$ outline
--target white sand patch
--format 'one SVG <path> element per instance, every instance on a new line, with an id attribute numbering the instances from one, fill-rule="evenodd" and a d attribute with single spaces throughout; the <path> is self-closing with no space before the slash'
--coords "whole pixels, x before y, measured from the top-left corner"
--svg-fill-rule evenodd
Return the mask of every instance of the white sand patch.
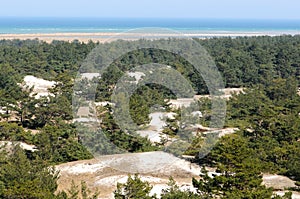
<path id="1" fill-rule="evenodd" d="M 278 176 L 276 175 L 265 175 L 263 179 L 267 181 L 273 180 L 278 178 Z"/>
<path id="2" fill-rule="evenodd" d="M 5 146 L 9 148 L 10 148 L 16 145 L 19 145 L 22 149 L 34 152 L 35 151 L 37 151 L 37 149 L 35 145 L 30 145 L 26 143 L 17 141 L 13 142 L 9 141 L 0 141 L 0 147 Z"/>
<path id="3" fill-rule="evenodd" d="M 20 144 L 20 146 L 22 149 L 32 151 L 32 152 L 37 151 L 36 146 L 34 145 L 30 145 L 23 142 L 18 143 Z"/>
<path id="4" fill-rule="evenodd" d="M 90 117 L 88 118 L 76 118 L 72 120 L 73 123 L 77 123 L 75 122 L 82 123 L 91 123 L 89 122 L 94 123 L 98 122 L 100 121 L 96 118 Z"/>
<path id="5" fill-rule="evenodd" d="M 197 165 L 190 162 L 186 161 L 182 159 L 178 159 L 180 160 L 175 161 L 172 166 L 174 168 L 180 168 L 184 171 L 188 173 L 190 173 L 197 176 L 200 175 L 201 171 L 201 168 Z"/>
<path id="6" fill-rule="evenodd" d="M 227 135 L 232 134 L 239 130 L 238 128 L 224 128 L 226 129 L 222 129 L 216 132 L 220 133 L 219 134 L 219 138 L 220 137 Z"/>
<path id="7" fill-rule="evenodd" d="M 203 116 L 201 111 L 195 111 L 191 113 L 192 116 L 202 118 Z"/>
<path id="8" fill-rule="evenodd" d="M 166 190 L 170 187 L 167 185 L 168 181 L 166 180 L 165 179 L 165 183 L 156 184 L 150 183 L 153 187 L 150 193 L 151 197 L 152 196 L 156 194 L 157 197 L 160 198 L 163 192 L 163 190 Z M 192 183 L 183 183 L 185 184 L 179 183 L 177 182 L 178 187 L 179 185 L 179 190 L 184 191 L 190 191 L 194 193 L 198 192 L 197 191 L 193 186 Z"/>
<path id="9" fill-rule="evenodd" d="M 159 183 L 167 181 L 160 178 L 149 176 L 142 176 L 140 177 L 142 181 L 146 181 L 150 183 Z"/>
<path id="10" fill-rule="evenodd" d="M 38 99 L 43 96 L 49 96 L 50 94 L 48 90 L 50 88 L 54 87 L 56 83 L 55 81 L 49 81 L 39 78 L 29 75 L 24 77 L 24 82 L 21 86 L 24 88 L 29 87 L 29 88 L 33 87 L 33 90 L 31 94 L 32 96 L 34 93 L 38 94 L 34 97 L 37 99 Z"/>
<path id="11" fill-rule="evenodd" d="M 264 184 L 268 187 L 272 187 L 276 190 L 284 190 L 285 188 L 294 187 L 295 187 L 295 182 L 287 177 L 286 176 L 276 175 L 268 174 L 264 174 L 263 177 L 263 184 Z"/>
<path id="12" fill-rule="evenodd" d="M 144 130 L 137 131 L 137 133 L 143 137 L 148 137 L 151 142 L 154 143 L 160 143 L 162 139 L 168 139 L 170 138 L 166 135 L 162 133 L 163 130 L 166 125 L 166 118 L 175 118 L 176 113 L 170 112 L 169 113 L 165 112 L 154 112 L 149 115 L 149 116 L 151 119 L 150 123 L 148 128 Z"/>
<path id="13" fill-rule="evenodd" d="M 125 175 L 118 175 L 114 176 L 111 176 L 103 178 L 102 178 L 98 180 L 94 183 L 96 186 L 103 185 L 101 186 L 106 186 L 110 187 L 117 184 L 118 183 L 126 183 L 128 177 Z"/>
<path id="14" fill-rule="evenodd" d="M 91 79 L 96 78 L 100 77 L 100 73 L 81 73 L 80 76 L 81 74 L 81 79 L 93 80 Z"/>
<path id="15" fill-rule="evenodd" d="M 174 120 L 177 114 L 174 112 L 167 112 L 166 114 L 165 112 L 165 117 L 167 117 L 169 119 Z"/>
<path id="16" fill-rule="evenodd" d="M 140 131 L 136 131 L 139 135 L 143 137 L 147 137 L 150 141 L 150 142 L 155 143 L 160 143 L 162 139 L 162 138 L 167 139 L 168 139 L 168 136 L 164 134 L 157 131 L 149 130 L 142 130 Z"/>
<path id="17" fill-rule="evenodd" d="M 102 101 L 104 102 L 94 102 L 94 103 L 96 107 L 99 106 L 108 106 L 106 105 L 114 106 L 115 104 L 111 102 L 107 101 Z"/>
<path id="18" fill-rule="evenodd" d="M 296 192 L 292 191 L 292 199 L 300 199 L 300 193 L 298 192 Z M 275 191 L 274 193 L 277 195 L 282 196 L 289 191 Z"/>
<path id="19" fill-rule="evenodd" d="M 167 189 L 169 187 L 165 184 L 155 184 L 150 192 L 150 194 L 152 197 L 155 193 L 157 197 L 160 198 L 163 189 Z"/>
<path id="20" fill-rule="evenodd" d="M 146 75 L 142 72 L 135 71 L 137 72 L 127 72 L 127 75 L 130 77 L 134 77 L 135 79 L 135 81 L 132 81 L 137 84 L 138 84 L 138 83 L 142 78 L 142 77 Z"/>
<path id="21" fill-rule="evenodd" d="M 237 94 L 244 93 L 245 88 L 223 88 L 225 89 L 221 89 L 219 90 L 223 92 L 225 96 L 228 95 Z"/>
<path id="22" fill-rule="evenodd" d="M 64 166 L 57 166 L 56 168 L 62 172 L 64 172 L 70 174 L 78 174 L 91 173 L 95 173 L 102 170 L 104 168 L 109 164 L 109 163 L 108 159 L 107 161 L 100 162 L 92 164 L 93 163 L 81 163 L 72 165 Z"/>
<path id="23" fill-rule="evenodd" d="M 220 96 L 221 98 L 226 99 L 228 100 L 233 94 L 237 94 L 244 93 L 245 88 L 223 88 L 225 89 L 220 89 L 218 90 L 224 93 L 221 95 Z M 202 98 L 210 98 L 213 96 L 209 95 L 196 95 L 195 94 L 194 99 L 198 100 Z"/>
<path id="24" fill-rule="evenodd" d="M 162 130 L 166 125 L 164 118 L 166 114 L 167 113 L 161 112 L 154 112 L 149 115 L 151 119 L 151 120 L 149 125 L 155 129 L 157 131 L 162 131 Z"/>
<path id="25" fill-rule="evenodd" d="M 7 112 L 7 108 L 5 107 L 0 107 L 0 114 L 6 114 Z"/>
<path id="26" fill-rule="evenodd" d="M 192 127 L 190 128 L 197 129 L 198 129 L 202 131 L 215 131 L 219 129 L 215 128 L 206 127 L 200 124 L 195 124 L 190 126 Z"/>
<path id="27" fill-rule="evenodd" d="M 189 107 L 191 103 L 195 102 L 196 100 L 193 98 L 179 98 L 177 99 L 172 99 L 169 101 L 170 105 L 171 108 L 175 108 L 176 109 L 185 107 Z"/>
<path id="28" fill-rule="evenodd" d="M 96 159 L 91 162 L 85 161 L 80 161 L 63 164 L 57 166 L 57 169 L 65 173 L 74 174 L 95 173 L 104 169 L 102 168 L 111 168 L 120 171 L 128 173 L 137 173 L 144 174 L 142 173 L 162 172 L 167 175 L 172 174 L 173 171 L 179 170 L 192 175 L 200 175 L 200 167 L 191 163 L 187 161 L 176 157 L 171 154 L 160 151 L 155 152 L 133 153 L 102 156 Z"/>
<path id="29" fill-rule="evenodd" d="M 152 194 L 152 197 L 155 193 L 157 197 L 160 198 L 162 194 L 163 190 L 166 190 L 170 187 L 167 185 L 168 181 L 166 180 L 165 179 L 165 183 L 156 184 L 150 183 L 153 187 L 150 193 L 151 196 Z M 192 191 L 190 192 L 196 193 L 197 191 L 197 189 L 193 187 L 192 183 L 184 183 L 176 182 L 176 183 L 181 191 Z"/>
<path id="30" fill-rule="evenodd" d="M 121 156 L 121 155 L 116 157 L 110 164 L 111 167 L 121 171 L 133 173 L 147 173 L 160 170 L 172 166 L 172 164 L 180 159 L 173 156 L 173 155 L 159 151 L 155 152 L 139 153 L 132 154 L 128 154 Z"/>
<path id="31" fill-rule="evenodd" d="M 122 184 L 126 183 L 128 179 L 128 175 L 117 175 L 115 176 L 111 176 L 103 178 L 100 179 L 95 182 L 95 185 L 107 186 L 109 187 L 117 185 L 117 183 L 122 183 Z M 145 182 L 146 181 L 150 183 L 159 183 L 166 182 L 166 180 L 163 180 L 163 179 L 150 176 L 139 176 L 140 179 Z M 131 177 L 134 178 L 134 176 Z"/>
<path id="32" fill-rule="evenodd" d="M 228 128 L 220 129 L 207 127 L 203 126 L 200 124 L 194 124 L 196 125 L 192 125 L 191 128 L 195 130 L 203 131 L 204 133 L 202 134 L 218 134 L 219 138 L 220 137 L 227 135 L 232 134 L 239 130 L 238 128 Z"/>
<path id="33" fill-rule="evenodd" d="M 192 183 L 188 184 L 185 184 L 181 185 L 179 189 L 182 191 L 190 191 L 194 193 L 197 193 L 197 189 L 193 187 Z"/>

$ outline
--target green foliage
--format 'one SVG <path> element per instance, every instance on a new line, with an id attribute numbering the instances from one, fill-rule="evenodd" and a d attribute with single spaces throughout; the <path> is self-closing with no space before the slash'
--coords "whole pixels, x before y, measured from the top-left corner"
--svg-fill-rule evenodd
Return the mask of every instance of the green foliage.
<path id="1" fill-rule="evenodd" d="M 247 147 L 247 140 L 237 135 L 231 135 L 233 136 L 224 137 L 222 141 L 217 145 L 210 155 L 210 159 L 217 164 L 217 174 L 211 177 L 208 174 L 204 169 L 200 180 L 193 179 L 193 184 L 198 190 L 198 194 L 211 197 L 232 198 L 271 198 L 272 194 L 272 189 L 267 189 L 262 183 L 262 177 L 257 164 L 259 161 L 254 158 L 254 150 Z"/>
<path id="2" fill-rule="evenodd" d="M 14 123 L 2 122 L 0 124 L 0 140 L 5 141 L 21 141 L 29 143 L 32 142 L 33 137 L 31 134 L 31 132 L 26 131 L 20 126 Z"/>
<path id="3" fill-rule="evenodd" d="M 300 36 L 281 36 L 275 37 L 263 36 L 261 37 L 249 37 L 229 38 L 231 37 L 223 38 L 215 38 L 207 40 L 202 40 L 196 39 L 200 44 L 204 46 L 215 60 L 216 64 L 223 76 L 227 87 L 235 87 L 248 86 L 258 84 L 269 85 L 274 78 L 282 77 L 280 78 L 296 77 L 299 83 L 299 50 Z"/>
<path id="4" fill-rule="evenodd" d="M 56 182 L 58 177 L 58 173 L 51 167 L 38 159 L 34 161 L 30 161 L 26 156 L 24 152 L 20 147 L 16 146 L 8 155 L 1 160 L 0 169 L 1 173 L 0 178 L 0 197 L 4 199 L 16 198 L 17 199 L 25 198 L 38 199 L 47 199 L 55 197 L 54 193 L 56 190 L 57 186 Z"/>
<path id="5" fill-rule="evenodd" d="M 150 122 L 149 116 L 150 112 L 150 108 L 155 105 L 166 106 L 165 100 L 164 102 L 165 97 L 162 90 L 158 87 L 154 85 L 149 85 L 147 86 L 142 86 L 137 89 L 135 93 L 131 96 L 129 105 L 130 107 L 130 113 L 133 121 L 138 125 L 143 125 Z"/>
<path id="6" fill-rule="evenodd" d="M 13 98 L 15 100 L 20 99 L 21 95 L 22 97 L 22 92 L 21 88 L 16 84 L 22 80 L 20 80 L 21 78 L 20 77 L 14 68 L 7 64 L 0 64 L 0 72 L 1 70 L 0 79 L 0 91 L 2 91 L 1 100 L 4 100 L 1 102 L 7 102 L 12 101 Z M 8 99 L 2 99 L 2 97 Z"/>
<path id="7" fill-rule="evenodd" d="M 199 197 L 198 195 L 190 191 L 181 191 L 175 181 L 171 176 L 169 179 L 168 185 L 167 183 L 168 187 L 169 188 L 162 190 L 161 199 L 198 199 Z"/>
<path id="8" fill-rule="evenodd" d="M 97 199 L 99 195 L 99 192 L 97 192 L 91 195 L 91 192 L 87 187 L 86 183 L 83 181 L 82 180 L 80 186 L 75 184 L 75 183 L 72 179 L 71 187 L 68 191 L 69 197 L 65 198 L 68 199 Z"/>
<path id="9" fill-rule="evenodd" d="M 72 42 L 54 41 L 51 43 L 42 42 L 37 40 L 23 40 L 25 41 L 17 40 L 2 40 L 0 43 L 0 60 L 2 60 L 1 65 L 8 65 L 15 69 L 18 74 L 25 75 L 32 75 L 46 79 L 52 78 L 56 75 L 68 71 L 72 71 L 73 75 L 78 70 L 80 62 L 84 59 L 87 55 L 97 44 L 92 42 L 86 43 Z"/>
<path id="10" fill-rule="evenodd" d="M 24 151 L 16 144 L 8 153 L 1 147 L 0 162 L 0 198 L 7 199 L 25 199 L 23 198 L 37 199 L 96 199 L 100 193 L 97 192 L 91 195 L 91 192 L 87 187 L 85 182 L 81 182 L 80 188 L 73 183 L 69 191 L 69 195 L 63 191 L 56 194 L 57 182 L 59 174 L 54 167 L 50 166 L 46 161 L 42 160 L 38 157 L 34 160 L 29 160 Z"/>
<path id="11" fill-rule="evenodd" d="M 90 141 L 91 144 L 87 143 L 87 145 L 94 145 L 92 152 L 97 146 L 99 151 L 103 151 L 114 152 L 114 153 L 127 151 L 132 152 L 142 152 L 153 151 L 159 149 L 158 147 L 154 145 L 146 138 L 140 136 L 134 131 L 130 131 L 126 132 L 118 127 L 111 113 L 111 106 L 103 107 L 98 108 L 98 116 L 101 121 L 101 132 L 91 132 L 90 134 L 84 131 L 83 135 L 84 135 L 83 139 L 86 142 Z M 110 142 L 120 149 L 113 149 L 103 143 L 103 145 L 98 145 L 100 140 L 104 140 L 106 142 Z M 102 138 L 98 137 L 97 140 L 94 140 L 96 136 L 101 136 Z M 91 135 L 88 138 L 87 135 Z"/>
<path id="12" fill-rule="evenodd" d="M 72 119 L 71 105 L 67 98 L 64 96 L 58 95 L 58 96 L 47 98 L 49 97 L 43 97 L 38 100 L 35 100 L 36 102 L 35 108 L 33 114 L 34 116 L 38 116 L 40 117 L 35 117 L 30 119 L 31 126 L 34 128 L 46 126 L 44 125 L 49 124 L 54 124 L 58 121 L 56 120 L 68 120 Z"/>
<path id="13" fill-rule="evenodd" d="M 34 138 L 34 144 L 37 146 L 38 150 L 36 154 L 43 159 L 55 163 L 67 162 L 85 159 L 89 159 L 93 157 L 89 151 L 83 146 L 78 142 L 78 137 L 77 132 L 75 126 L 68 124 L 61 123 L 60 125 L 56 126 L 45 126 Z"/>
<path id="14" fill-rule="evenodd" d="M 2 118 L 7 120 L 10 116 L 12 111 L 14 110 L 17 105 L 17 100 L 21 99 L 23 95 L 21 88 L 19 87 L 17 83 L 20 82 L 20 77 L 17 73 L 12 67 L 7 64 L 0 64 L 0 72 L 1 70 L 0 79 L 0 111 L 1 109 L 0 115 L 0 119 Z"/>
<path id="15" fill-rule="evenodd" d="M 266 94 L 270 99 L 271 100 L 275 102 L 276 104 L 280 102 L 286 102 L 285 98 L 291 100 L 296 97 L 297 87 L 298 87 L 297 84 L 296 80 L 292 77 L 289 78 L 285 79 L 280 78 L 274 79 L 269 83 L 271 84 L 267 86 L 265 90 L 266 90 Z"/>
<path id="16" fill-rule="evenodd" d="M 117 185 L 117 190 L 114 191 L 114 197 L 117 199 L 132 199 L 137 198 L 144 199 L 148 199 L 157 198 L 154 196 L 150 196 L 150 192 L 152 188 L 152 186 L 150 186 L 148 182 L 144 182 L 139 178 L 138 174 L 136 174 L 132 177 L 130 174 L 128 177 L 128 179 L 126 183 L 125 184 L 119 183 Z"/>
<path id="17" fill-rule="evenodd" d="M 279 78 L 273 80 L 271 85 L 256 87 L 246 90 L 246 93 L 235 96 L 228 102 L 228 114 L 227 123 L 228 125 L 239 126 L 242 131 L 240 132 L 247 140 L 249 149 L 254 150 L 255 158 L 260 160 L 259 165 L 261 165 L 261 171 L 282 173 L 291 176 L 292 178 L 299 179 L 299 174 L 296 170 L 300 170 L 298 162 L 299 158 L 299 140 L 300 136 L 299 131 L 300 119 L 298 115 L 300 111 L 299 106 L 300 99 L 296 92 L 294 79 L 283 79 Z"/>

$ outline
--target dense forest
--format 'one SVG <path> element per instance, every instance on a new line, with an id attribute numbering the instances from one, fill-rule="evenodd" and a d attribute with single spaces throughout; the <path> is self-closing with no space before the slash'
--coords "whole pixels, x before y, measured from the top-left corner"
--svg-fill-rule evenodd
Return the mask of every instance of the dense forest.
<path id="1" fill-rule="evenodd" d="M 297 92 L 300 82 L 300 36 L 271 36 L 252 37 L 194 39 L 205 48 L 214 60 L 227 88 L 245 88 L 244 92 L 238 95 L 233 95 L 227 102 L 227 112 L 225 126 L 240 128 L 236 133 L 222 137 L 210 153 L 204 158 L 197 158 L 198 148 L 204 147 L 201 138 L 195 140 L 185 153 L 195 156 L 194 162 L 216 168 L 221 175 L 210 177 L 204 169 L 201 180 L 193 179 L 193 184 L 198 193 L 180 191 L 173 179 L 170 179 L 170 189 L 164 191 L 162 198 L 272 198 L 272 190 L 261 185 L 263 172 L 280 174 L 290 177 L 300 187 L 300 97 Z M 2 145 L 0 159 L 0 198 L 79 198 L 79 191 L 86 198 L 97 198 L 97 194 L 89 197 L 83 181 L 83 190 L 76 191 L 76 186 L 66 192 L 56 193 L 58 174 L 55 170 L 49 168 L 60 163 L 93 158 L 93 152 L 84 147 L 75 124 L 73 124 L 72 99 L 74 80 L 82 63 L 89 53 L 97 46 L 104 49 L 108 47 L 122 45 L 122 41 L 116 41 L 108 44 L 57 41 L 48 43 L 37 40 L 1 40 L 0 45 L 0 109 L 0 140 L 22 142 L 36 146 L 36 151 L 24 151 L 17 146 L 9 150 Z M 141 49 L 127 54 L 114 61 L 97 81 L 96 102 L 111 100 L 112 88 L 123 74 L 133 66 L 151 62 L 173 66 L 191 81 L 196 94 L 207 94 L 208 90 L 201 75 L 191 72 L 191 64 L 182 58 L 174 54 L 154 49 Z M 110 112 L 111 106 L 99 107 L 99 117 L 102 121 L 101 128 L 106 138 L 124 152 L 142 152 L 164 149 L 163 143 L 152 144 L 149 140 L 136 134 L 127 132 L 118 126 Z M 168 88 L 155 84 L 148 84 L 137 89 L 130 99 L 130 113 L 135 123 L 142 125 L 149 123 L 150 108 L 157 103 L 169 110 L 169 104 L 165 99 L 176 98 Z M 149 195 L 152 186 L 143 182 L 136 175 L 129 178 L 126 184 L 118 184 L 118 188 L 114 193 L 116 198 L 155 198 Z M 25 75 L 33 75 L 37 77 L 58 82 L 49 92 L 53 93 L 47 97 L 36 98 L 30 94 L 33 88 L 23 89 L 19 86 Z M 199 103 L 203 104 L 205 114 L 201 121 L 204 125 L 211 117 L 209 100 L 200 98 Z M 176 136 L 178 125 L 174 118 L 163 131 L 172 136 Z M 91 150 L 97 151 L 109 147 L 100 143 Z M 133 186 L 140 191 L 131 192 Z"/>

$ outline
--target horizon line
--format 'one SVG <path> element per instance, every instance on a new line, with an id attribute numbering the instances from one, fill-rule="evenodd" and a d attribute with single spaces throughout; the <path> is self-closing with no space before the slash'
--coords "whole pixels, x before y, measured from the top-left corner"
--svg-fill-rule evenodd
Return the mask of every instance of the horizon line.
<path id="1" fill-rule="evenodd" d="M 284 20 L 289 20 L 300 21 L 300 18 L 234 18 L 226 17 L 222 18 L 218 17 L 214 18 L 210 17 L 114 17 L 96 16 L 0 16 L 0 20 L 2 18 L 14 18 L 33 19 L 113 19 L 124 20 L 128 19 L 133 20 L 150 20 L 159 19 L 178 20 L 235 20 L 239 21 L 246 20 L 265 20 L 269 21 Z"/>

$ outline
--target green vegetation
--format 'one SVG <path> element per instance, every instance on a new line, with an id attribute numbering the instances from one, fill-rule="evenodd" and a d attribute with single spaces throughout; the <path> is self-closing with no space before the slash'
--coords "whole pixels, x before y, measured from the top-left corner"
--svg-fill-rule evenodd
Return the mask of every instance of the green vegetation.
<path id="1" fill-rule="evenodd" d="M 67 193 L 63 191 L 56 194 L 58 175 L 59 177 L 59 172 L 52 166 L 46 161 L 39 158 L 33 160 L 28 158 L 28 154 L 22 149 L 17 145 L 16 145 L 8 150 L 6 150 L 6 146 L 0 148 L 1 151 L 0 156 L 0 197 L 4 199 L 12 199 L 10 198 L 19 199 L 81 199 L 96 199 L 99 193 L 91 194 L 89 189 L 87 187 L 85 182 L 81 182 L 80 188 L 73 183 L 69 191 L 67 189 Z"/>
<path id="2" fill-rule="evenodd" d="M 204 173 L 199 181 L 193 178 L 193 185 L 196 190 L 195 192 L 189 191 L 182 191 L 171 176 L 167 185 L 168 189 L 163 189 L 159 198 L 164 199 L 187 199 L 191 198 L 193 199 L 200 198 L 204 199 L 223 198 L 230 199 L 232 198 L 237 199 L 256 198 L 291 199 L 291 192 L 288 192 L 281 197 L 277 195 L 273 196 L 271 188 L 267 189 L 265 186 L 261 185 L 261 179 L 251 173 L 241 175 L 240 176 L 238 172 L 238 178 L 233 176 L 233 173 L 226 173 L 227 176 L 222 175 L 216 176 L 212 178 L 208 176 L 206 171 L 203 170 Z M 115 199 L 130 199 L 137 198 L 150 199 L 154 199 L 158 198 L 156 194 L 150 194 L 152 187 L 148 182 L 143 182 L 137 173 L 133 177 L 129 174 L 127 182 L 123 184 L 119 183 L 117 184 L 117 188 L 114 192 Z M 242 180 L 249 184 L 247 184 L 245 186 L 241 186 Z"/>
<path id="3" fill-rule="evenodd" d="M 225 137 L 214 149 L 211 155 L 215 157 L 218 162 L 216 162 L 217 166 L 217 172 L 221 174 L 213 177 L 209 177 L 206 171 L 204 170 L 199 181 L 193 179 L 193 184 L 198 190 L 200 194 L 207 195 L 214 198 L 218 196 L 222 198 L 271 198 L 272 194 L 272 189 L 267 189 L 265 186 L 261 185 L 262 181 L 262 177 L 257 164 L 259 161 L 253 158 L 254 149 L 248 148 L 246 140 L 242 138 L 237 135 L 234 135 L 229 137 Z"/>
<path id="4" fill-rule="evenodd" d="M 299 181 L 299 173 L 295 171 L 300 169 L 299 164 L 297 164 L 300 153 L 299 149 L 299 131 L 300 119 L 298 114 L 300 111 L 299 107 L 300 99 L 296 92 L 295 81 L 294 79 L 279 79 L 274 79 L 270 87 L 261 87 L 249 89 L 246 93 L 236 96 L 228 102 L 228 125 L 239 126 L 240 130 L 237 134 L 245 140 L 248 151 L 248 156 L 252 156 L 253 160 L 258 160 L 259 171 L 268 172 L 274 172 L 287 175 Z M 212 157 L 214 153 L 214 149 L 209 157 L 207 157 L 208 159 Z M 226 146 L 226 141 L 222 139 L 221 143 L 225 144 Z M 252 149 L 254 152 L 253 157 L 250 152 Z M 216 163 L 219 160 L 215 159 Z"/>
<path id="5" fill-rule="evenodd" d="M 36 40 L 13 41 L 1 40 L 0 45 L 0 141 L 17 141 L 35 145 L 37 150 L 33 151 L 23 151 L 18 146 L 0 154 L 0 198 L 68 198 L 71 194 L 73 199 L 81 195 L 86 198 L 92 198 L 97 196 L 89 196 L 84 182 L 80 188 L 74 185 L 68 194 L 63 192 L 56 195 L 58 173 L 51 169 L 54 164 L 91 158 L 96 151 L 119 152 L 142 152 L 162 149 L 160 144 L 153 144 L 146 138 L 138 136 L 134 129 L 123 130 L 115 122 L 109 105 L 98 109 L 98 116 L 102 121 L 100 134 L 89 133 L 82 137 L 72 122 L 72 97 L 74 78 L 79 69 L 80 64 L 97 44 L 92 42 L 87 43 L 54 41 L 50 44 Z M 217 196 L 221 198 L 272 198 L 272 190 L 261 185 L 263 172 L 282 174 L 300 182 L 300 116 L 300 98 L 297 93 L 300 82 L 300 35 L 292 36 L 266 37 L 215 38 L 206 40 L 194 39 L 205 47 L 215 61 L 224 79 L 226 87 L 246 87 L 244 93 L 232 97 L 227 103 L 226 127 L 236 127 L 240 129 L 233 135 L 224 136 L 212 151 L 203 159 L 195 159 L 198 164 L 216 167 L 219 174 L 211 178 L 204 169 L 199 180 L 193 179 L 193 185 L 197 189 L 197 193 L 180 190 L 173 179 L 170 179 L 169 188 L 163 191 L 161 198 L 212 198 Z M 97 82 L 96 101 L 110 100 L 114 86 L 123 74 L 135 66 L 150 63 L 159 63 L 172 66 L 191 81 L 196 94 L 207 94 L 208 90 L 201 76 L 193 71 L 192 66 L 179 56 L 161 50 L 151 49 L 142 49 L 137 51 L 133 51 L 114 61 Z M 175 98 L 175 94 L 165 87 L 155 84 L 146 84 L 135 91 L 130 99 L 130 113 L 135 123 L 142 128 L 150 121 L 149 115 L 151 108 L 158 104 L 168 109 L 168 103 L 164 100 Z M 152 186 L 136 177 L 129 177 L 127 184 L 119 184 L 115 194 L 115 198 L 154 198 L 149 195 Z M 59 82 L 50 91 L 53 95 L 37 99 L 31 95 L 32 88 L 23 91 L 19 85 L 26 74 Z M 199 101 L 203 115 L 199 122 L 206 127 L 211 116 L 209 100 L 205 99 Z M 179 114 L 173 119 L 169 119 L 165 133 L 173 137 L 177 135 L 180 126 L 177 122 L 180 118 Z M 198 149 L 206 149 L 199 135 L 185 154 L 197 156 Z M 98 136 L 102 136 L 115 145 L 114 149 L 102 142 L 87 148 L 89 141 L 92 145 Z M 99 44 L 100 48 L 116 47 L 122 44 L 122 40 L 108 44 Z M 184 113 L 183 109 L 176 112 Z M 186 93 L 180 91 L 186 97 Z"/>
<path id="6" fill-rule="evenodd" d="M 0 197 L 5 199 L 14 198 L 20 199 L 23 198 L 41 199 L 44 198 L 46 199 L 55 197 L 54 193 L 57 187 L 56 181 L 58 177 L 58 173 L 52 168 L 47 168 L 44 161 L 38 159 L 31 161 L 27 158 L 25 152 L 21 148 L 17 146 L 6 156 L 2 148 L 0 157 L 1 161 L 0 168 L 1 173 L 0 178 Z"/>
<path id="7" fill-rule="evenodd" d="M 149 195 L 152 188 L 152 186 L 150 186 L 148 182 L 144 182 L 139 178 L 137 174 L 132 178 L 129 174 L 127 182 L 124 184 L 118 183 L 117 185 L 117 189 L 114 193 L 115 198 L 118 199 L 125 199 L 136 198 L 147 199 L 151 199 L 156 198 Z"/>
<path id="8" fill-rule="evenodd" d="M 75 184 L 72 180 L 71 187 L 68 191 L 68 192 L 70 196 L 68 198 L 67 195 L 65 192 L 63 192 L 58 195 L 58 197 L 69 199 L 77 199 L 81 198 L 84 199 L 97 199 L 99 195 L 99 193 L 97 192 L 93 194 L 89 193 L 91 192 L 87 187 L 86 183 L 83 181 L 82 180 L 80 186 Z"/>

